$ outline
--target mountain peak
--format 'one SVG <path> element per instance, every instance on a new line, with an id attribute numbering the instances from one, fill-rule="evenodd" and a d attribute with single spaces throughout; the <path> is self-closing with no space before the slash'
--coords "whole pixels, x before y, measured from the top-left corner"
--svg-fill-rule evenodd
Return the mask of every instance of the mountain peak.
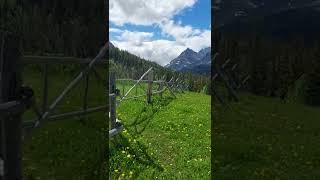
<path id="1" fill-rule="evenodd" d="M 189 48 L 187 48 L 187 49 L 183 51 L 180 55 L 185 55 L 196 54 L 196 52 Z"/>
<path id="2" fill-rule="evenodd" d="M 206 51 L 207 52 L 211 51 L 211 47 L 207 47 L 202 49 L 198 52 L 198 53 Z"/>
<path id="3" fill-rule="evenodd" d="M 109 40 L 108 45 L 110 49 L 115 48 L 115 47 Z"/>
<path id="4" fill-rule="evenodd" d="M 200 59 L 204 58 L 207 54 L 211 52 L 211 47 L 206 47 L 208 48 L 204 48 L 199 51 L 198 54 L 200 58 Z"/>
<path id="5" fill-rule="evenodd" d="M 196 52 L 193 50 L 189 48 L 188 48 L 182 52 L 179 56 L 171 61 L 166 67 L 168 67 L 174 70 L 179 71 L 187 71 L 191 70 L 192 72 L 192 68 L 201 65 L 210 66 L 211 64 L 210 54 L 211 52 L 211 47 L 208 47 L 203 49 L 198 52 Z M 207 69 L 211 69 L 209 68 L 204 68 Z"/>

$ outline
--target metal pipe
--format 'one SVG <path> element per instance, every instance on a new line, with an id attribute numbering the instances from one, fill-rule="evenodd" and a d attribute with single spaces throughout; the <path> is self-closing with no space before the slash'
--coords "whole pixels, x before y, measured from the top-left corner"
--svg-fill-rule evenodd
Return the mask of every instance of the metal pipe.
<path id="1" fill-rule="evenodd" d="M 40 120 L 36 121 L 35 125 L 33 126 L 36 127 L 34 128 L 42 126 L 40 122 L 47 119 L 47 118 L 50 114 L 62 100 L 70 90 L 74 88 L 80 81 L 84 76 L 85 73 L 90 71 L 90 70 L 95 64 L 99 59 L 103 58 L 103 57 L 106 53 L 108 49 L 108 43 L 106 43 L 100 51 L 98 55 L 93 59 L 85 69 L 81 72 L 79 74 L 63 91 L 55 100 L 50 106 L 48 110 L 44 113 L 43 114 Z"/>

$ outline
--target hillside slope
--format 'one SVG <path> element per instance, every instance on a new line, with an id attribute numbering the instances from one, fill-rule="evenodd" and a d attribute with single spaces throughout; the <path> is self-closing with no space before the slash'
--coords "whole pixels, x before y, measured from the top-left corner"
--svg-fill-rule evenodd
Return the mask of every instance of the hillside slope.
<path id="1" fill-rule="evenodd" d="M 109 71 L 115 72 L 117 78 L 128 78 L 139 79 L 141 75 L 145 73 L 150 67 L 153 67 L 153 74 L 155 79 L 159 79 L 166 76 L 166 81 L 169 81 L 173 76 L 175 80 L 178 78 L 189 85 L 189 91 L 201 92 L 205 86 L 210 86 L 209 75 L 193 74 L 189 72 L 177 72 L 165 67 L 163 67 L 158 64 L 139 57 L 128 52 L 128 51 L 118 49 L 120 48 L 114 47 L 110 42 L 109 46 L 111 47 L 109 50 Z M 201 71 L 201 70 L 205 69 L 206 71 L 210 71 L 210 67 L 205 66 L 204 68 L 200 66 L 196 69 Z M 207 56 L 203 57 L 207 59 Z"/>
<path id="2" fill-rule="evenodd" d="M 211 125 L 210 96 L 196 93 L 186 93 L 179 95 L 177 99 L 167 98 L 161 99 L 155 99 L 153 105 L 146 106 L 144 102 L 134 101 L 128 101 L 120 106 L 118 113 L 120 118 L 124 123 L 126 129 L 122 136 L 112 141 L 110 165 L 110 178 L 122 176 L 143 179 L 149 178 L 172 179 L 179 178 L 186 179 L 195 178 L 210 179 L 211 161 L 211 151 L 210 146 L 211 138 L 210 129 Z"/>
<path id="3" fill-rule="evenodd" d="M 166 74 L 169 76 L 171 76 L 178 73 L 175 73 L 169 69 L 165 68 L 160 65 L 156 63 L 139 57 L 128 52 L 129 51 L 122 50 L 116 47 L 111 43 L 109 43 L 109 59 L 111 59 L 113 63 L 114 63 L 123 67 L 122 68 L 125 72 L 129 74 L 125 76 L 129 76 L 132 74 L 141 74 L 141 75 L 145 72 L 151 67 L 152 67 L 155 72 L 155 74 Z"/>
<path id="4" fill-rule="evenodd" d="M 285 103 L 279 99 L 262 97 L 246 94 L 241 96 L 241 101 L 236 104 L 232 104 L 232 111 L 227 110 L 217 104 L 214 108 L 213 116 L 215 123 L 213 131 L 213 136 L 215 140 L 213 154 L 215 157 L 213 166 L 215 170 L 213 174 L 213 178 L 224 179 L 236 179 L 241 176 L 244 179 L 319 179 L 320 175 L 318 170 L 320 166 L 319 159 L 320 149 L 315 147 L 315 144 L 319 144 L 320 131 L 320 108 L 314 108 L 299 104 Z"/>

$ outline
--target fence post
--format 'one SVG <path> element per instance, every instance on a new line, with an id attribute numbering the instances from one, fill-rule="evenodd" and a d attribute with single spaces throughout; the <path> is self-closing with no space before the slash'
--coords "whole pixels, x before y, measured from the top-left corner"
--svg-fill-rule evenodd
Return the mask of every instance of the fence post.
<path id="1" fill-rule="evenodd" d="M 147 103 L 150 104 L 152 100 L 151 96 L 152 98 L 152 91 L 153 77 L 153 70 L 149 72 L 148 77 L 148 82 L 147 97 Z"/>
<path id="2" fill-rule="evenodd" d="M 137 86 L 135 88 L 135 95 L 137 96 L 138 93 Z"/>
<path id="3" fill-rule="evenodd" d="M 160 96 L 161 100 L 163 97 L 163 89 L 164 85 L 163 87 L 163 82 L 160 82 L 159 84 Z"/>
<path id="4" fill-rule="evenodd" d="M 171 87 L 168 82 L 164 81 L 164 83 L 167 88 L 174 97 L 176 97 L 174 93 L 171 88 Z"/>
<path id="5" fill-rule="evenodd" d="M 231 82 L 227 80 L 229 79 L 221 72 L 221 71 L 219 67 L 215 67 L 215 69 L 217 72 L 219 76 L 220 76 L 228 90 L 230 96 L 237 102 L 239 101 L 239 98 L 238 98 L 236 93 L 232 86 L 233 85 L 228 84 Z"/>
<path id="6" fill-rule="evenodd" d="M 9 114 L 7 115 L 0 115 L 0 125 L 1 130 L 0 137 L 1 135 L 0 141 L 1 149 L 0 160 L 3 167 L 0 167 L 0 179 L 9 180 L 13 179 L 18 180 L 22 179 L 22 168 L 21 163 L 22 155 L 21 151 L 22 137 L 22 125 L 21 114 Z M 20 38 L 13 35 L 5 35 L 2 31 L 0 35 L 1 42 L 0 45 L 0 90 L 0 103 L 11 101 L 19 100 L 19 89 L 21 86 L 21 78 L 20 65 L 19 61 L 21 56 L 19 49 Z"/>
<path id="7" fill-rule="evenodd" d="M 175 92 L 178 92 L 178 87 L 179 77 L 175 80 L 174 84 L 174 88 Z"/>
<path id="8" fill-rule="evenodd" d="M 229 83 L 232 88 L 235 89 L 236 89 L 237 85 L 236 86 L 237 83 L 235 81 L 233 76 L 232 75 L 233 70 L 229 71 L 227 69 L 223 68 L 220 69 L 222 70 L 220 70 L 222 74 L 225 74 L 228 78 Z"/>
<path id="9" fill-rule="evenodd" d="M 179 88 L 182 93 L 184 93 L 183 86 L 183 80 L 181 80 L 179 84 Z"/>
<path id="10" fill-rule="evenodd" d="M 85 81 L 84 95 L 83 100 L 83 111 L 86 112 L 88 107 L 88 96 L 89 80 L 89 73 L 88 71 L 85 75 L 84 81 Z M 84 117 L 84 119 L 87 119 L 87 116 L 85 112 Z"/>
<path id="11" fill-rule="evenodd" d="M 121 81 L 122 87 L 122 94 L 124 97 L 125 91 L 125 85 L 126 81 Z"/>
<path id="12" fill-rule="evenodd" d="M 44 74 L 43 79 L 43 98 L 42 109 L 42 113 L 45 113 L 47 109 L 48 99 L 48 65 L 46 62 L 43 67 L 43 76 Z"/>
<path id="13" fill-rule="evenodd" d="M 231 69 L 231 73 L 230 74 L 235 83 L 235 87 L 236 89 L 239 85 L 240 84 L 239 79 L 236 72 L 235 73 L 237 66 L 238 68 L 238 64 L 234 64 L 232 68 Z"/>
<path id="14" fill-rule="evenodd" d="M 172 82 L 173 78 L 173 76 L 168 82 L 167 84 L 171 87 Z"/>
<path id="15" fill-rule="evenodd" d="M 109 81 L 109 106 L 110 118 L 109 116 L 111 123 L 111 128 L 117 127 L 116 126 L 116 85 L 115 74 L 114 72 L 110 72 Z"/>

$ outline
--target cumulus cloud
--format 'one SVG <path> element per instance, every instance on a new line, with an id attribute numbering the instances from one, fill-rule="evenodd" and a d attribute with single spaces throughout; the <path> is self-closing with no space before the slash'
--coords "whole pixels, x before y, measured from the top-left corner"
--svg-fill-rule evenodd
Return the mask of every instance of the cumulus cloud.
<path id="1" fill-rule="evenodd" d="M 109 32 L 112 33 L 122 33 L 123 31 L 123 30 L 116 28 L 109 28 Z"/>
<path id="2" fill-rule="evenodd" d="M 190 48 L 191 48 L 197 51 L 198 50 L 202 48 L 210 46 L 211 40 L 211 31 L 209 30 L 205 30 L 195 29 L 188 25 L 184 26 L 180 24 L 175 24 L 173 20 L 168 20 L 170 21 L 165 21 L 160 24 L 160 28 L 162 29 L 162 32 L 174 38 L 177 42 L 178 43 Z"/>
<path id="3" fill-rule="evenodd" d="M 160 27 L 162 30 L 162 32 L 167 34 L 173 37 L 178 40 L 184 38 L 186 38 L 193 34 L 194 32 L 193 28 L 190 26 L 183 26 L 180 24 L 176 24 L 172 21 L 174 20 L 167 20 L 169 21 L 165 21 L 161 22 Z"/>
<path id="4" fill-rule="evenodd" d="M 149 41 L 153 36 L 153 33 L 151 32 L 144 32 L 130 31 L 126 30 L 119 36 L 117 36 L 118 40 L 125 42 L 129 42 L 131 44 L 135 46 L 141 46 L 143 42 Z"/>
<path id="5" fill-rule="evenodd" d="M 175 0 L 170 2 L 162 0 L 110 0 L 109 3 L 110 21 L 115 24 L 121 26 L 127 23 L 135 25 L 151 25 L 156 23 L 160 23 L 162 21 L 166 19 L 171 19 L 172 17 L 186 8 L 191 7 L 195 4 L 196 0 Z"/>
<path id="6" fill-rule="evenodd" d="M 183 51 L 188 48 L 198 51 L 211 45 L 211 33 L 210 29 L 198 29 L 188 25 L 183 25 L 181 21 L 176 22 L 172 19 L 176 14 L 181 13 L 185 9 L 193 6 L 197 0 L 178 0 L 167 2 L 169 1 L 157 0 L 110 0 L 110 21 L 120 28 L 125 24 L 149 26 L 152 26 L 160 30 L 163 37 L 156 39 L 153 32 L 144 32 L 124 30 L 113 28 L 110 32 L 119 33 L 113 39 L 112 43 L 116 46 L 140 57 L 156 62 L 161 65 L 165 65 L 178 56 Z M 164 37 L 171 37 L 170 40 L 166 38 Z"/>
<path id="7" fill-rule="evenodd" d="M 148 60 L 151 60 L 161 65 L 165 65 L 167 64 L 184 50 L 185 50 L 185 46 L 182 46 L 178 44 L 174 41 L 166 40 L 156 40 L 152 41 L 148 41 L 142 42 L 139 46 L 135 44 L 128 41 L 113 41 L 112 43 L 119 48 L 125 50 L 129 51 L 131 53 Z"/>
<path id="8" fill-rule="evenodd" d="M 153 34 L 146 32 L 131 32 L 126 30 L 122 35 L 118 37 L 118 40 L 111 42 L 116 46 L 122 49 L 129 51 L 131 53 L 146 59 L 154 61 L 161 65 L 165 65 L 175 58 L 183 51 L 188 48 L 198 51 L 202 49 L 211 45 L 211 31 L 207 30 L 201 31 L 200 34 L 192 35 L 194 32 L 190 32 L 191 35 L 188 36 L 179 40 L 154 40 L 150 39 Z"/>

